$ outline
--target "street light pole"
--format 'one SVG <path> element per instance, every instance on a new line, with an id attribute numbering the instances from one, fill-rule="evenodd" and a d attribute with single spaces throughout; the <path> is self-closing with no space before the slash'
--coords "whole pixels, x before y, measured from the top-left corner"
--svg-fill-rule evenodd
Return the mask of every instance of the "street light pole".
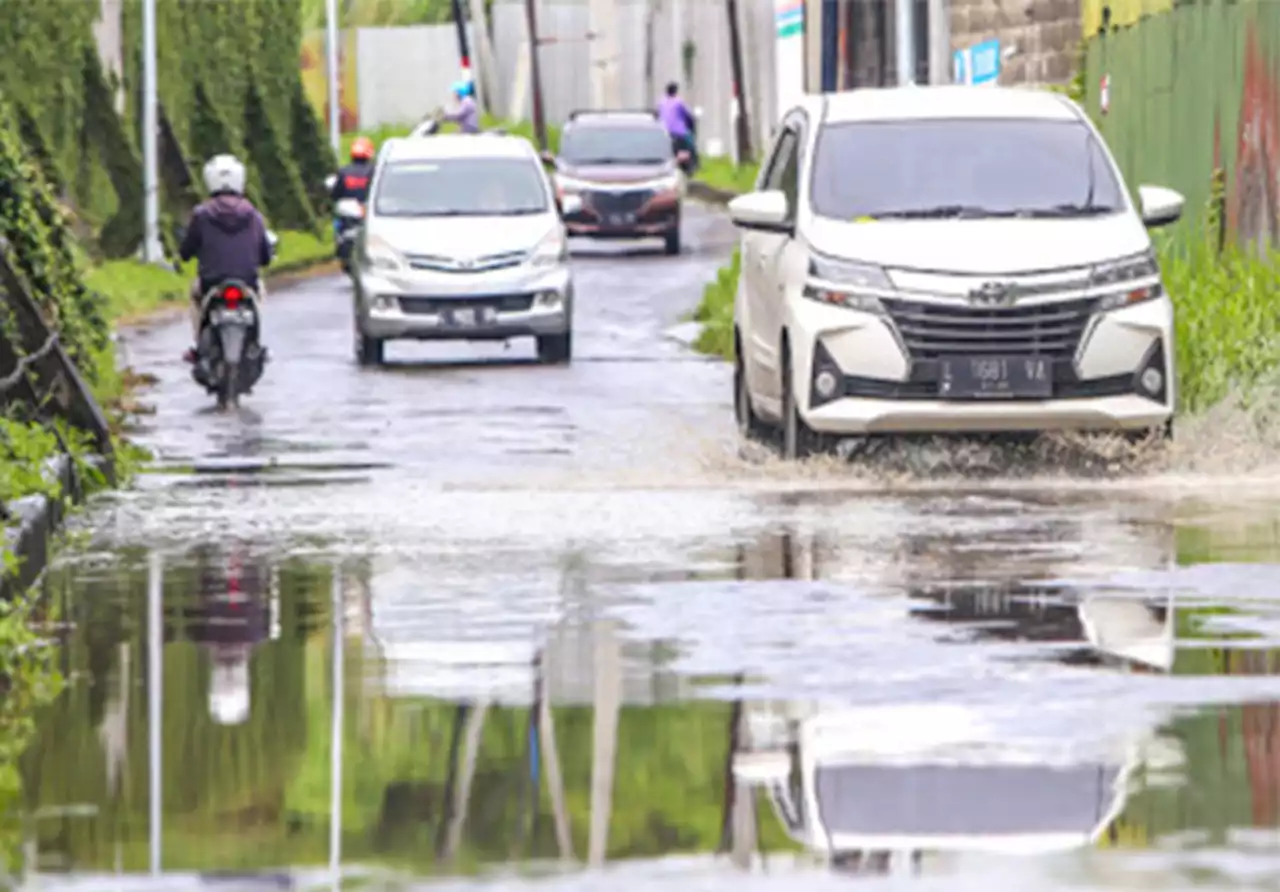
<path id="1" fill-rule="evenodd" d="M 331 148 L 336 158 L 340 150 L 341 126 L 339 53 L 339 30 L 338 23 L 339 17 L 337 0 L 326 0 L 327 62 L 329 124 Z M 154 0 L 147 0 L 152 4 Z"/>
<path id="2" fill-rule="evenodd" d="M 540 150 L 546 151 L 548 147 L 539 61 L 539 52 L 540 44 L 536 16 L 536 0 L 524 0 L 529 43 L 531 88 L 532 94 L 531 98 L 533 126 Z"/>
<path id="3" fill-rule="evenodd" d="M 163 262 L 163 251 L 159 235 L 158 152 L 157 62 L 156 0 L 144 0 L 142 14 L 143 48 L 142 144 L 143 154 L 144 224 L 142 251 L 144 263 L 159 264 Z"/>

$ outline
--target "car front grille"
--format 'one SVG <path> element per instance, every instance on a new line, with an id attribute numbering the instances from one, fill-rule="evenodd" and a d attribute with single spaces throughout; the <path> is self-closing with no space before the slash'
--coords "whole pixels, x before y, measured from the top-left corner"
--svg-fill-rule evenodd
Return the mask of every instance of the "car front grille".
<path id="1" fill-rule="evenodd" d="M 605 216 L 623 214 L 636 214 L 650 199 L 654 193 L 648 189 L 622 192 L 590 191 L 585 194 L 586 204 L 599 215 Z"/>
<path id="2" fill-rule="evenodd" d="M 958 304 L 930 303 L 886 298 L 881 300 L 913 360 L 935 360 L 942 356 L 969 355 L 1031 355 L 1065 359 L 1073 358 L 1095 306 L 1094 299 L 1081 299 L 1012 308 L 976 308 Z"/>
<path id="3" fill-rule="evenodd" d="M 472 259 L 465 259 L 441 255 L 419 254 L 407 255 L 407 260 L 412 269 L 418 270 L 457 273 L 469 273 L 486 272 L 513 267 L 523 263 L 527 255 L 527 251 L 511 251 L 477 257 Z"/>
<path id="4" fill-rule="evenodd" d="M 529 293 L 495 296 L 475 296 L 442 298 L 434 297 L 403 296 L 398 299 L 401 311 L 411 315 L 437 315 L 448 310 L 479 309 L 490 309 L 500 312 L 526 312 L 532 307 L 534 295 Z"/>

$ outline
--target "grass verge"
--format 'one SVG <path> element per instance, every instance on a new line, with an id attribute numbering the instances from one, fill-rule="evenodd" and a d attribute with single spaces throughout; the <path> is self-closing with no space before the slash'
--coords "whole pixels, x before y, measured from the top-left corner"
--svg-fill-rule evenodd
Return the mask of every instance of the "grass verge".
<path id="1" fill-rule="evenodd" d="M 1176 244 L 1167 236 L 1154 238 L 1165 284 L 1174 301 L 1180 412 L 1198 413 L 1218 404 L 1230 395 L 1254 392 L 1273 375 L 1280 364 L 1280 316 L 1275 309 L 1275 295 L 1280 292 L 1280 251 L 1262 257 L 1231 244 L 1219 251 L 1211 238 L 1193 239 L 1189 247 Z M 704 325 L 695 345 L 700 352 L 733 359 L 733 306 L 741 259 L 735 249 L 733 257 L 706 286 L 693 318 Z M 746 165 L 722 176 L 713 184 L 726 189 L 725 183 L 754 184 L 757 167 Z M 1216 213 L 1211 206 L 1204 229 L 1208 233 L 1216 232 Z"/>

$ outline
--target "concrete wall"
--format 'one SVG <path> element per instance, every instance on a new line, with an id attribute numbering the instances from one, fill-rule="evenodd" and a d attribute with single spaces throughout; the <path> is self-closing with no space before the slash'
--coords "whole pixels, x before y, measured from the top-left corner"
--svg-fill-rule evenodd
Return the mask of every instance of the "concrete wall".
<path id="1" fill-rule="evenodd" d="M 619 80 L 623 107 L 652 107 L 667 81 L 680 81 L 687 102 L 703 109 L 698 139 L 707 154 L 726 154 L 732 141 L 731 82 L 725 6 L 722 0 L 618 0 Z M 449 87 L 457 77 L 459 63 L 453 25 L 358 29 L 359 127 L 408 124 L 449 101 Z M 590 107 L 590 59 L 588 7 L 583 0 L 540 0 L 537 16 L 540 35 L 546 43 L 539 52 L 547 122 L 561 124 L 574 108 Z M 763 0 L 744 0 L 739 4 L 745 60 L 746 91 L 758 147 L 765 142 L 777 118 L 773 68 L 773 8 Z M 492 9 L 492 30 L 498 83 L 489 104 L 499 116 L 528 120 L 532 110 L 526 89 L 521 102 L 515 88 L 527 73 L 519 71 L 526 31 L 524 9 L 519 0 L 496 0 Z M 647 34 L 652 33 L 652 67 L 647 71 Z M 692 58 L 687 72 L 683 61 L 687 52 Z"/>
<path id="2" fill-rule="evenodd" d="M 1017 50 L 1002 61 L 1000 84 L 1037 84 L 1066 82 L 1071 78 L 1082 33 L 1082 0 L 950 0 L 951 48 L 956 50 L 993 38 L 999 39 L 1003 51 L 1011 47 Z"/>

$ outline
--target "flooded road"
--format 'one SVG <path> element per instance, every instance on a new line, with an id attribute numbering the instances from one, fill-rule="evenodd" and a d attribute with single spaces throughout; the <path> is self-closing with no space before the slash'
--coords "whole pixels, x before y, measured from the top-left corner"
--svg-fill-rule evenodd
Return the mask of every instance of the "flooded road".
<path id="1" fill-rule="evenodd" d="M 683 258 L 595 252 L 578 257 L 577 357 L 568 368 L 537 367 L 528 348 L 391 346 L 388 369 L 359 370 L 351 359 L 350 296 L 341 280 L 314 280 L 273 294 L 268 322 L 275 363 L 238 415 L 215 416 L 181 364 L 185 325 L 157 325 L 128 339 L 128 361 L 158 379 L 138 439 L 159 456 L 134 490 L 101 499 L 78 523 L 85 530 L 48 578 L 47 632 L 58 639 L 69 688 L 47 712 L 21 768 L 30 812 L 25 839 L 34 888 L 156 889 L 600 887 L 599 867 L 617 889 L 846 887 L 860 873 L 868 887 L 1043 890 L 1273 886 L 1280 872 L 1279 646 L 1280 504 L 1112 490 L 986 486 L 895 491 L 843 488 L 826 472 L 760 466 L 738 459 L 730 422 L 728 368 L 690 354 L 662 333 L 691 308 L 733 241 L 722 219 L 690 212 Z"/>

